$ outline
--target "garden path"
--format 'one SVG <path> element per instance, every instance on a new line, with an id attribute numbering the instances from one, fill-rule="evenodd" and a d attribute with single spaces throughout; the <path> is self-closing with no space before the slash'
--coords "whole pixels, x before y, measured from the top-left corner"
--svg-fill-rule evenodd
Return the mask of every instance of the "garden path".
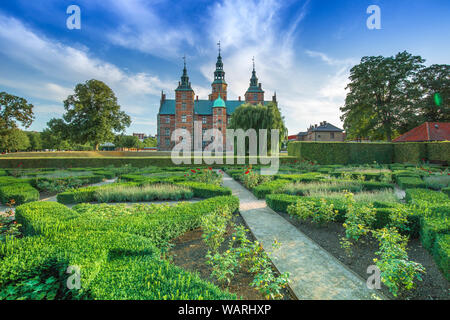
<path id="1" fill-rule="evenodd" d="M 312 300 L 355 300 L 386 299 L 382 294 L 367 288 L 366 281 L 345 266 L 333 256 L 296 228 L 290 223 L 266 205 L 265 200 L 259 200 L 248 190 L 229 176 L 224 173 L 223 185 L 232 189 L 234 195 L 240 199 L 240 213 L 255 236 L 267 252 L 272 252 L 271 257 L 274 264 L 281 273 L 290 272 L 289 283 L 290 287 L 299 299 Z M 278 249 L 273 250 L 272 245 L 275 238 L 282 244 Z"/>

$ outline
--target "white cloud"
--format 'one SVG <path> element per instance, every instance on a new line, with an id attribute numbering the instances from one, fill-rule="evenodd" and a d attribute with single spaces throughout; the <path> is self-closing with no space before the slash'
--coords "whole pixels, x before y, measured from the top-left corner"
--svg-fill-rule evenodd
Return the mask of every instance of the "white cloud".
<path id="1" fill-rule="evenodd" d="M 210 21 L 221 21 L 211 26 L 209 33 L 210 42 L 215 44 L 220 36 L 223 52 L 224 67 L 229 88 L 229 98 L 234 99 L 238 96 L 243 96 L 249 85 L 252 66 L 252 57 L 255 56 L 257 75 L 265 91 L 265 99 L 270 100 L 274 91 L 276 91 L 282 113 L 285 117 L 286 124 L 291 134 L 306 130 L 309 125 L 325 120 L 341 126 L 339 106 L 343 105 L 348 74 L 348 70 L 355 61 L 351 59 L 340 60 L 332 58 L 323 53 L 310 50 L 306 52 L 298 50 L 298 43 L 302 41 L 297 28 L 307 13 L 308 1 L 304 2 L 292 21 L 279 21 L 281 10 L 289 9 L 285 1 L 269 0 L 253 1 L 243 0 L 231 0 L 221 3 L 217 3 L 210 8 Z M 211 58 L 201 66 L 201 72 L 207 79 L 211 79 L 214 68 L 215 59 Z M 323 63 L 327 73 L 311 71 L 306 64 L 310 62 L 317 64 Z M 318 62 L 313 58 L 320 58 Z"/>
<path id="2" fill-rule="evenodd" d="M 104 6 L 118 16 L 119 26 L 112 32 L 107 35 L 112 42 L 118 45 L 129 48 L 134 49 L 160 57 L 165 58 L 181 57 L 183 53 L 181 49 L 185 44 L 194 45 L 194 35 L 188 27 L 176 19 L 162 20 L 159 15 L 155 10 L 155 3 L 150 7 L 145 1 L 139 0 L 111 0 L 103 2 Z"/>
<path id="3" fill-rule="evenodd" d="M 0 84 L 20 90 L 31 98 L 42 99 L 56 103 L 61 103 L 71 93 L 76 84 L 93 78 L 103 81 L 114 90 L 123 109 L 127 112 L 138 114 L 148 114 L 151 108 L 155 111 L 161 90 L 172 90 L 176 85 L 176 81 L 164 81 L 155 75 L 144 73 L 131 74 L 112 64 L 96 58 L 91 55 L 87 49 L 80 49 L 57 42 L 40 35 L 29 29 L 21 21 L 0 14 L 0 52 L 11 60 L 17 62 L 21 68 L 25 68 L 35 75 L 24 80 L 22 76 L 8 75 L 4 74 L 0 75 Z M 152 96 L 155 104 L 149 106 L 149 100 Z M 46 108 L 41 108 L 42 112 L 46 112 Z"/>

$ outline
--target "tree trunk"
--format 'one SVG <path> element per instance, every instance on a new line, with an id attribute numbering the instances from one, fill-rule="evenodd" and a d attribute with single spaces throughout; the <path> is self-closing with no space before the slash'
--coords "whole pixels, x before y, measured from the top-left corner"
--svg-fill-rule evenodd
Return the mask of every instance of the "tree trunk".
<path id="1" fill-rule="evenodd" d="M 95 151 L 98 151 L 99 149 L 99 143 L 95 143 Z"/>

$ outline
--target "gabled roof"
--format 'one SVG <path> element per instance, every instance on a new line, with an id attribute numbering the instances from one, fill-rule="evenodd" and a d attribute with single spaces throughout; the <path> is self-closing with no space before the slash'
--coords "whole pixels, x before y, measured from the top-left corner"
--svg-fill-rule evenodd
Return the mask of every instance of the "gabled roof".
<path id="1" fill-rule="evenodd" d="M 341 129 L 329 123 L 327 123 L 320 125 L 321 126 L 311 128 L 311 131 L 314 132 L 343 132 L 343 129 Z"/>
<path id="2" fill-rule="evenodd" d="M 214 102 L 209 100 L 194 100 L 194 110 L 195 114 L 202 115 L 212 115 L 213 113 L 212 109 Z M 175 99 L 167 99 L 160 105 L 159 115 L 175 115 Z M 245 103 L 246 101 L 232 100 L 225 101 L 226 106 L 227 114 L 230 115 L 234 112 L 236 108 Z M 266 105 L 272 101 L 264 101 L 264 105 Z"/>
<path id="3" fill-rule="evenodd" d="M 421 125 L 409 131 L 404 134 L 393 140 L 395 142 L 410 142 L 433 141 L 443 141 L 450 140 L 450 122 L 426 122 Z"/>
<path id="4" fill-rule="evenodd" d="M 306 136 L 307 134 L 307 132 L 300 132 L 296 135 L 299 136 Z"/>

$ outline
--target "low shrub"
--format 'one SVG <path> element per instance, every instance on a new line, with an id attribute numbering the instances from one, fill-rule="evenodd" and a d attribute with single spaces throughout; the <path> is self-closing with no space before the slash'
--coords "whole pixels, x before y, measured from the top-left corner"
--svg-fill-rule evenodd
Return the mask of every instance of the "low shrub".
<path id="1" fill-rule="evenodd" d="M 273 193 L 281 188 L 287 184 L 291 182 L 290 180 L 278 179 L 270 181 L 261 184 L 253 188 L 252 191 L 257 198 L 259 199 L 263 199 L 269 194 Z"/>
<path id="2" fill-rule="evenodd" d="M 22 204 L 28 202 L 35 201 L 39 200 L 40 195 L 38 190 L 37 190 L 30 185 L 22 183 L 23 184 L 16 184 L 0 186 L 0 199 L 1 203 L 6 204 L 12 200 L 14 200 L 16 204 Z"/>
<path id="3" fill-rule="evenodd" d="M 449 202 L 449 197 L 445 193 L 421 188 L 415 188 L 411 189 L 406 189 L 405 194 L 405 198 L 406 202 L 413 204 L 417 204 L 422 202 L 433 203 L 442 203 Z"/>
<path id="4" fill-rule="evenodd" d="M 239 198 L 229 196 L 212 198 L 195 203 L 182 203 L 172 207 L 164 205 L 136 205 L 132 207 L 121 205 L 96 205 L 82 204 L 70 209 L 63 205 L 53 202 L 35 202 L 22 205 L 16 208 L 16 218 L 23 227 L 24 238 L 0 243 L 0 298 L 5 299 L 211 299 L 236 299 L 236 296 L 223 291 L 211 283 L 201 280 L 198 275 L 185 271 L 166 260 L 161 259 L 161 250 L 167 250 L 169 241 L 189 230 L 200 227 L 201 217 L 225 206 L 234 213 L 239 207 Z M 79 266 L 81 273 L 81 290 L 68 290 L 66 286 L 67 275 L 65 274 L 67 266 Z M 33 284 L 33 290 L 28 289 L 26 283 Z"/>
<path id="5" fill-rule="evenodd" d="M 397 182 L 400 188 L 404 189 L 411 188 L 425 188 L 426 186 L 425 182 L 420 178 L 416 177 L 403 177 L 403 176 L 397 178 Z"/>
<path id="6" fill-rule="evenodd" d="M 277 212 L 283 212 L 287 213 L 287 209 L 289 205 L 294 204 L 295 204 L 300 197 L 299 196 L 295 196 L 284 194 L 268 194 L 266 197 L 266 202 L 269 207 L 273 210 Z"/>
<path id="7" fill-rule="evenodd" d="M 437 265 L 440 268 L 446 279 L 450 281 L 450 234 L 439 234 L 436 238 L 432 252 Z"/>
<path id="8" fill-rule="evenodd" d="M 94 197 L 97 201 L 102 203 L 111 202 L 135 202 L 144 201 L 167 200 L 175 200 L 192 199 L 193 193 L 190 188 L 181 185 L 163 184 L 157 184 L 139 186 L 119 186 L 115 188 L 99 188 L 94 191 Z"/>
<path id="9" fill-rule="evenodd" d="M 180 182 L 176 184 L 179 185 L 188 187 L 193 190 L 194 197 L 203 198 L 208 198 L 220 196 L 225 196 L 232 195 L 232 191 L 230 188 L 221 186 L 204 183 L 191 181 L 185 182 Z"/>
<path id="10" fill-rule="evenodd" d="M 441 191 L 444 193 L 446 193 L 450 198 L 450 187 L 445 187 L 447 188 L 443 188 Z"/>

